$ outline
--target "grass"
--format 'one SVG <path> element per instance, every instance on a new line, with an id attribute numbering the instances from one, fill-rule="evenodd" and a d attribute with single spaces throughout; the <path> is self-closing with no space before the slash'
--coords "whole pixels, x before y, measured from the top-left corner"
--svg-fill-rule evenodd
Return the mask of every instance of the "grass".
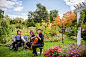
<path id="1" fill-rule="evenodd" d="M 27 49 L 25 50 L 21 48 L 23 47 L 19 47 L 17 52 L 12 50 L 10 50 L 10 47 L 2 46 L 0 46 L 0 57 L 31 57 L 35 54 L 32 54 L 32 50 Z M 54 46 L 55 45 L 61 44 L 62 42 L 63 41 L 59 41 L 57 42 L 48 42 L 44 43 L 44 46 L 43 51 L 46 50 L 50 49 L 49 48 Z M 66 36 L 64 41 L 64 45 L 70 44 L 74 44 L 72 43 L 76 44 L 77 43 L 76 40 L 71 39 L 67 36 Z M 40 56 L 40 55 L 39 53 L 37 57 L 43 57 L 44 57 L 43 54 Z M 37 47 L 37 52 L 39 52 L 40 51 Z"/>

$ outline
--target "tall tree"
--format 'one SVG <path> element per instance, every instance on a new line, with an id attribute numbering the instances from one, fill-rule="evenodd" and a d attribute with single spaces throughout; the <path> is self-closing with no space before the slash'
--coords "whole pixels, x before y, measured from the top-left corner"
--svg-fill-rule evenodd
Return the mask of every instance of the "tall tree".
<path id="1" fill-rule="evenodd" d="M 50 21 L 52 22 L 53 21 L 53 17 L 57 17 L 58 15 L 58 10 L 51 10 L 49 16 L 50 14 Z"/>
<path id="2" fill-rule="evenodd" d="M 2 15 L 4 15 L 4 11 L 0 9 L 0 18 L 1 18 L 5 17 Z"/>
<path id="3" fill-rule="evenodd" d="M 48 11 L 47 11 L 45 6 L 44 6 L 39 3 L 40 4 L 35 5 L 37 6 L 37 9 L 33 12 L 29 11 L 28 17 L 30 18 L 28 19 L 32 19 L 36 22 L 41 22 L 42 19 L 45 20 L 46 23 L 48 20 Z"/>

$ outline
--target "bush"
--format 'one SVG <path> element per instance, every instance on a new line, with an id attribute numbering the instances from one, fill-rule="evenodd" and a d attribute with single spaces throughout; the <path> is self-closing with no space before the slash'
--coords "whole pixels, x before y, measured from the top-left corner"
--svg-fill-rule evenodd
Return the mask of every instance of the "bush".
<path id="1" fill-rule="evenodd" d="M 77 36 L 77 29 L 75 24 L 75 27 L 71 27 L 72 29 L 71 28 L 70 32 L 67 33 L 68 36 Z"/>
<path id="2" fill-rule="evenodd" d="M 81 37 L 84 39 L 82 40 L 86 40 L 86 24 L 83 24 L 81 28 L 82 28 L 81 35 Z"/>
<path id="3" fill-rule="evenodd" d="M 61 45 L 63 44 L 58 44 L 58 46 L 56 46 L 47 50 L 44 51 L 44 56 L 47 57 L 85 57 L 86 55 L 86 47 L 85 49 L 86 46 L 84 45 L 80 45 L 74 44 L 70 45 L 68 44 L 67 46 Z"/>
<path id="4" fill-rule="evenodd" d="M 9 20 L 5 19 L 0 19 L 0 42 L 5 43 L 8 41 L 6 39 L 8 38 L 5 38 L 11 34 L 11 32 L 15 31 L 15 27 L 11 25 L 10 24 Z"/>
<path id="5" fill-rule="evenodd" d="M 33 20 L 31 22 L 27 22 L 26 26 L 27 24 L 27 27 L 31 27 L 31 26 L 35 27 L 35 24 Z"/>
<path id="6" fill-rule="evenodd" d="M 23 25 L 18 23 L 14 25 L 17 27 L 15 28 L 22 29 L 23 29 Z"/>
<path id="7" fill-rule="evenodd" d="M 1 19 L 0 25 L 2 29 L 0 29 L 0 36 L 4 35 L 8 36 L 7 35 L 11 33 L 13 29 L 12 28 L 10 25 L 9 21 L 4 19 L 2 21 Z"/>

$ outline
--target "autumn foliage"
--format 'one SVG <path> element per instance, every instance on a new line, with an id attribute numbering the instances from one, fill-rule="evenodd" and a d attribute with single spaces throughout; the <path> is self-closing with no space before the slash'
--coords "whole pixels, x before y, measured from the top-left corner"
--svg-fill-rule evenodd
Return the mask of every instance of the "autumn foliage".
<path id="1" fill-rule="evenodd" d="M 71 12 L 70 12 L 63 14 L 63 16 L 61 20 L 58 15 L 56 18 L 55 16 L 53 20 L 54 20 L 52 24 L 57 26 L 62 27 L 62 23 L 63 23 L 63 27 L 67 27 L 75 24 L 77 22 L 73 22 L 77 20 L 76 14 Z"/>

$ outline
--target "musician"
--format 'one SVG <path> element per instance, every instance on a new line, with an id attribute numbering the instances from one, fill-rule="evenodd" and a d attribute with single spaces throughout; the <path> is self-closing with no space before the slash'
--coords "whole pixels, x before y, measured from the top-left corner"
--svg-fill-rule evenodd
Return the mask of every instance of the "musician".
<path id="1" fill-rule="evenodd" d="M 44 45 L 44 35 L 42 33 L 43 30 L 42 29 L 38 29 L 38 36 L 37 34 L 38 42 L 34 45 L 32 46 L 33 52 L 34 53 L 36 54 L 32 57 L 38 56 L 37 55 L 36 48 L 39 47 L 43 47 Z"/>
<path id="2" fill-rule="evenodd" d="M 29 42 L 26 43 L 27 47 L 25 47 L 25 49 L 30 48 L 32 43 L 35 39 L 35 36 L 33 31 L 31 30 L 30 32 L 31 36 L 30 34 L 30 38 Z"/>
<path id="3" fill-rule="evenodd" d="M 13 48 L 10 49 L 11 51 L 14 47 L 15 49 L 14 50 L 17 51 L 19 46 L 21 43 L 22 41 L 24 46 L 24 42 L 26 41 L 23 36 L 22 34 L 21 36 L 21 31 L 19 30 L 18 29 L 17 34 L 15 37 L 16 37 L 16 41 L 12 43 L 13 47 Z M 16 46 L 15 47 L 15 45 L 16 45 Z"/>

